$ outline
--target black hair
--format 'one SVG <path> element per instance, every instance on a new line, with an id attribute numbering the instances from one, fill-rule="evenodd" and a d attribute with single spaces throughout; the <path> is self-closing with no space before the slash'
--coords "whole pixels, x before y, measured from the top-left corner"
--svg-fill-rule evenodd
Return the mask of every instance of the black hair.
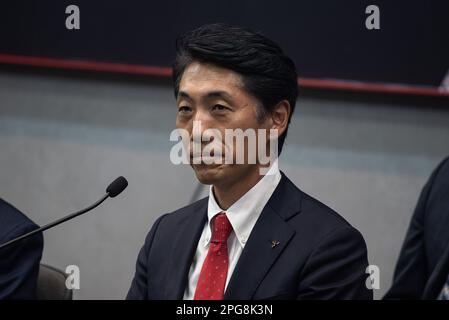
<path id="1" fill-rule="evenodd" d="M 180 81 L 185 68 L 194 61 L 213 64 L 236 72 L 242 76 L 244 88 L 260 101 L 261 105 L 258 109 L 258 120 L 264 119 L 280 101 L 285 100 L 289 102 L 291 110 L 288 121 L 289 125 L 294 110 L 298 94 L 297 71 L 294 63 L 282 50 L 276 43 L 263 35 L 245 28 L 218 23 L 204 25 L 180 36 L 176 41 L 176 56 L 173 68 L 173 77 L 175 98 L 178 94 Z M 278 138 L 278 150 L 280 155 L 287 133 L 288 124 L 285 132 Z"/>

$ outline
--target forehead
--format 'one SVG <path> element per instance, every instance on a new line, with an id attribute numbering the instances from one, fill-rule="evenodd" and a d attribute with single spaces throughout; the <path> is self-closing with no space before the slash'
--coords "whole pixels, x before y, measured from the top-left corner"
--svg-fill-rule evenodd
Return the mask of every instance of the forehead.
<path id="1" fill-rule="evenodd" d="M 243 88 L 243 79 L 239 74 L 231 70 L 207 63 L 193 62 L 187 66 L 182 76 L 179 87 L 179 90 L 192 94 L 205 94 L 209 91 L 214 91 L 221 90 L 229 92 L 231 94 L 240 92 Z"/>

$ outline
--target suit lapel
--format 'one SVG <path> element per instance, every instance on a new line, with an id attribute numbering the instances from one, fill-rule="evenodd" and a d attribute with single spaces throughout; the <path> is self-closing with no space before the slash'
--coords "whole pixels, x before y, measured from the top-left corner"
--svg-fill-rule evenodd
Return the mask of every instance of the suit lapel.
<path id="1" fill-rule="evenodd" d="M 270 207 L 266 206 L 254 228 L 236 266 L 225 293 L 225 299 L 239 300 L 242 299 L 251 299 L 257 288 L 265 276 L 280 254 L 287 245 L 294 233 L 285 223 Z M 276 244 L 273 248 L 273 240 Z"/>
<path id="2" fill-rule="evenodd" d="M 198 205 L 192 208 L 193 213 L 186 213 L 184 219 L 179 224 L 178 228 L 179 232 L 173 235 L 175 237 L 173 250 L 166 254 L 171 254 L 171 258 L 167 274 L 167 283 L 165 295 L 167 299 L 179 300 L 183 298 L 184 291 L 187 284 L 189 270 L 194 257 L 201 234 L 207 219 L 207 198 L 198 203 Z"/>
<path id="3" fill-rule="evenodd" d="M 287 225 L 286 220 L 300 211 L 300 204 L 301 200 L 298 193 L 293 191 L 295 187 L 282 173 L 282 179 L 261 214 L 246 244 L 232 275 L 225 293 L 225 299 L 239 300 L 252 298 L 258 287 L 279 256 L 288 244 L 295 232 Z"/>

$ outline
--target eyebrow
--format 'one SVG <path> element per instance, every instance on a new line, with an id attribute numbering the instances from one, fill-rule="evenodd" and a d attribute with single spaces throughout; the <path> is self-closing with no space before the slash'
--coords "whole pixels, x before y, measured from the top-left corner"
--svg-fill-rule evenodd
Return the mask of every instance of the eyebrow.
<path id="1" fill-rule="evenodd" d="M 178 98 L 186 98 L 192 100 L 188 94 L 189 93 L 187 93 L 184 91 L 179 91 L 178 96 Z"/>
<path id="2" fill-rule="evenodd" d="M 220 90 L 216 90 L 218 91 L 211 91 L 206 94 L 206 98 L 223 98 L 229 100 L 233 100 L 232 97 L 228 92 Z M 186 91 L 179 91 L 178 97 L 183 98 L 190 99 L 188 100 L 193 100 Z"/>

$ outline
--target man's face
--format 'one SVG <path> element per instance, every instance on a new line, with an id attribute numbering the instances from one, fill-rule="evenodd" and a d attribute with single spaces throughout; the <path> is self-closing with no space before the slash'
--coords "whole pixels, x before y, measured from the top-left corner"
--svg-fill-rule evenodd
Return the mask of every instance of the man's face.
<path id="1" fill-rule="evenodd" d="M 216 129 L 221 133 L 222 141 L 203 141 L 201 145 L 202 151 L 209 143 L 220 144 L 223 154 L 225 151 L 225 129 L 240 129 L 244 131 L 249 128 L 256 130 L 260 128 L 269 129 L 270 124 L 269 117 L 263 121 L 258 121 L 257 112 L 259 101 L 244 89 L 241 76 L 236 72 L 207 63 L 193 62 L 187 66 L 181 78 L 177 100 L 177 112 L 176 125 L 177 129 L 186 129 L 190 135 L 190 150 L 192 150 L 192 138 L 199 133 L 203 134 L 206 129 Z M 249 173 L 258 168 L 256 164 L 248 164 L 247 158 L 248 146 L 245 142 L 245 164 L 226 164 L 224 160 L 222 164 L 191 164 L 200 182 L 205 184 L 220 185 L 231 185 Z M 201 124 L 201 131 L 193 131 L 194 120 Z M 233 158 L 237 148 L 233 147 Z"/>

